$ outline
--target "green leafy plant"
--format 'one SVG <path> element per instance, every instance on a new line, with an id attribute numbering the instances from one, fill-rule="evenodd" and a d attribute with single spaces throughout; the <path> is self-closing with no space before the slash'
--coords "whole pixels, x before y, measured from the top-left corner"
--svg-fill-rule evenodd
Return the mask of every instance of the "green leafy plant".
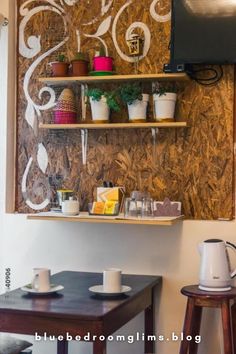
<path id="1" fill-rule="evenodd" d="M 119 112 L 120 110 L 120 106 L 118 101 L 116 92 L 114 91 L 110 91 L 112 92 L 105 92 L 104 96 L 105 96 L 107 101 L 108 107 L 112 110 L 116 112 Z"/>
<path id="2" fill-rule="evenodd" d="M 169 83 L 157 83 L 153 91 L 154 94 L 158 94 L 160 96 L 166 95 L 166 93 L 177 93 L 177 88 L 175 83 L 167 82 Z"/>
<path id="3" fill-rule="evenodd" d="M 92 88 L 87 90 L 86 95 L 91 98 L 92 98 L 92 100 L 96 101 L 100 101 L 103 95 L 104 95 L 104 91 L 99 88 Z"/>
<path id="4" fill-rule="evenodd" d="M 74 60 L 76 60 L 89 61 L 87 55 L 85 53 L 81 52 L 77 52 L 75 55 Z"/>
<path id="5" fill-rule="evenodd" d="M 126 84 L 120 87 L 119 91 L 119 95 L 122 101 L 127 104 L 129 105 L 133 103 L 136 100 L 142 100 L 142 87 L 135 83 L 136 84 Z"/>
<path id="6" fill-rule="evenodd" d="M 92 88 L 87 91 L 86 94 L 88 97 L 92 98 L 92 100 L 96 101 L 100 101 L 103 95 L 106 99 L 106 100 L 108 107 L 112 110 L 117 112 L 120 111 L 120 106 L 118 101 L 116 92 L 114 91 L 105 91 L 99 88 Z"/>
<path id="7" fill-rule="evenodd" d="M 57 62 L 65 62 L 66 58 L 64 54 L 58 54 L 57 60 L 59 61 Z"/>

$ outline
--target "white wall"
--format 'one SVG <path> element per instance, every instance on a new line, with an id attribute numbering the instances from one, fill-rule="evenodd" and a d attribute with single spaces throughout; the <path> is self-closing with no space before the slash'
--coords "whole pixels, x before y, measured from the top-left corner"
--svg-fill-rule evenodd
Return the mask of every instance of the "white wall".
<path id="1" fill-rule="evenodd" d="M 1 123 L 0 168 L 0 219 L 1 223 L 0 244 L 0 273 L 1 289 L 3 290 L 4 267 L 10 267 L 12 271 L 12 288 L 20 286 L 31 280 L 32 267 L 39 266 L 51 267 L 53 273 L 61 270 L 102 271 L 104 267 L 111 266 L 122 268 L 123 272 L 141 274 L 158 274 L 163 276 L 163 286 L 156 298 L 156 329 L 158 334 L 168 335 L 172 332 L 179 333 L 182 329 L 186 300 L 180 293 L 181 286 L 198 283 L 199 258 L 196 245 L 202 240 L 211 237 L 216 237 L 235 242 L 236 222 L 223 222 L 185 221 L 173 227 L 167 227 L 119 225 L 103 225 L 54 222 L 28 221 L 25 215 L 16 215 L 4 214 L 5 163 L 6 163 L 5 151 L 6 121 L 8 117 L 6 113 L 7 85 L 7 43 L 6 38 L 8 29 L 4 28 L 0 42 L 0 119 Z M 213 353 L 217 354 L 221 353 L 219 342 L 220 337 L 218 329 L 218 312 L 209 309 L 204 317 L 203 335 L 204 349 L 202 344 L 199 354 Z M 108 354 L 118 354 L 142 353 L 142 343 L 130 344 L 114 344 L 109 344 Z M 157 353 L 162 354 L 178 353 L 179 342 L 170 342 L 157 343 Z M 52 354 L 55 350 L 55 343 L 34 343 L 34 354 Z M 142 321 L 144 316 L 140 315 L 120 332 L 131 333 L 143 330 Z M 70 354 L 79 353 L 90 354 L 92 345 L 73 343 L 70 348 Z M 0 7 L 0 13 L 8 14 L 8 0 L 1 0 Z M 12 79 L 9 75 L 8 80 Z"/>

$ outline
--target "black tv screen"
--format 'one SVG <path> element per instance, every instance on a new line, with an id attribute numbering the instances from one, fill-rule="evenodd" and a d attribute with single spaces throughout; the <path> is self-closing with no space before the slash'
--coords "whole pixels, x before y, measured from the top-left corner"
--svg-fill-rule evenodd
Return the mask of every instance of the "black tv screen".
<path id="1" fill-rule="evenodd" d="M 175 64 L 196 64 L 198 63 L 213 64 L 236 63 L 236 0 L 172 0 L 171 40 L 171 62 Z"/>

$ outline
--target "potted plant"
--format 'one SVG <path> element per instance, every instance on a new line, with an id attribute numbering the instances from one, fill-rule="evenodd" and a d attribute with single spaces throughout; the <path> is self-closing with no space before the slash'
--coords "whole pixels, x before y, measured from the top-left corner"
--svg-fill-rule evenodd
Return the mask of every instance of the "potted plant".
<path id="1" fill-rule="evenodd" d="M 57 58 L 57 61 L 50 63 L 52 68 L 52 75 L 56 77 L 63 77 L 68 75 L 69 64 L 70 63 L 66 62 L 66 58 L 64 54 L 59 54 Z"/>
<path id="2" fill-rule="evenodd" d="M 86 95 L 89 97 L 90 101 L 91 108 L 92 114 L 92 118 L 94 123 L 105 123 L 109 121 L 110 110 L 116 111 L 116 112 L 120 110 L 120 108 L 115 91 L 112 91 L 108 92 L 103 90 L 99 88 L 92 88 L 87 91 Z"/>
<path id="3" fill-rule="evenodd" d="M 87 76 L 88 74 L 88 69 L 89 61 L 87 57 L 84 53 L 80 52 L 77 52 L 74 59 L 71 61 L 72 67 L 72 76 Z"/>
<path id="4" fill-rule="evenodd" d="M 142 93 L 142 89 L 141 86 L 135 83 L 136 84 L 126 84 L 122 86 L 119 90 L 119 94 L 122 101 L 128 106 L 128 110 L 129 120 L 135 122 L 142 122 L 146 120 L 147 108 L 148 103 L 149 99 L 149 94 L 146 94 Z"/>
<path id="5" fill-rule="evenodd" d="M 113 71 L 113 58 L 107 55 L 106 52 L 105 48 L 102 44 L 99 51 L 95 53 L 95 55 L 93 59 L 93 69 L 94 71 L 103 72 L 108 72 L 108 73 Z"/>
<path id="6" fill-rule="evenodd" d="M 154 108 L 154 112 L 155 120 L 162 122 L 165 121 L 174 121 L 174 116 L 177 97 L 177 92 L 175 84 L 170 83 L 166 83 L 161 85 L 159 83 L 156 87 L 153 94 Z"/>

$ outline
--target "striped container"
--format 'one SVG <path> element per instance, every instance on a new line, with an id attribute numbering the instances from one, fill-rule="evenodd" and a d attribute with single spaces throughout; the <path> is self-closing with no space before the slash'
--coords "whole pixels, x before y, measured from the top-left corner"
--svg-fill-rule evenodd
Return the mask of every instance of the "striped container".
<path id="1" fill-rule="evenodd" d="M 56 106 L 56 110 L 61 111 L 76 112 L 76 108 L 75 105 L 72 104 L 66 101 L 61 100 L 61 101 L 58 102 Z"/>
<path id="2" fill-rule="evenodd" d="M 57 124 L 71 124 L 76 123 L 76 109 L 75 98 L 74 94 L 72 90 L 68 88 L 65 88 L 61 93 L 58 99 L 55 110 L 54 111 L 54 123 Z"/>
<path id="3" fill-rule="evenodd" d="M 54 123 L 57 124 L 72 124 L 76 123 L 76 112 L 61 111 L 55 110 L 54 113 Z"/>

